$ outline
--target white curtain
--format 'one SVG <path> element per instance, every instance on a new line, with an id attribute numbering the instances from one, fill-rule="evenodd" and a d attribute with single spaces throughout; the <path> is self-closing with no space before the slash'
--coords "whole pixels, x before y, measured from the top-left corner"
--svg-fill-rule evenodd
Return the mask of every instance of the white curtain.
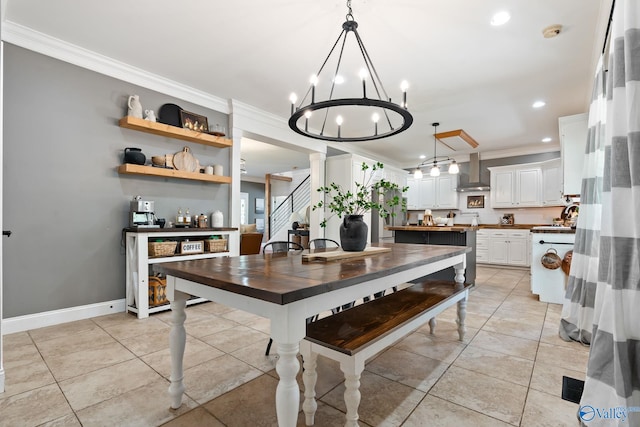
<path id="1" fill-rule="evenodd" d="M 586 380 L 580 405 L 579 416 L 584 426 L 640 426 L 640 0 L 616 0 L 613 17 L 606 94 L 606 123 L 604 135 L 604 160 L 601 204 L 602 208 L 599 244 L 597 281 L 593 311 L 593 326 Z"/>

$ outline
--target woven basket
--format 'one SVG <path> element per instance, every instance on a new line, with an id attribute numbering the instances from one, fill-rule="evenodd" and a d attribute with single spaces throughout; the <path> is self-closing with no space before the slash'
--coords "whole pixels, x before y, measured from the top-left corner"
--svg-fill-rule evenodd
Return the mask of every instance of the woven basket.
<path id="1" fill-rule="evenodd" d="M 219 252 L 226 252 L 227 250 L 227 239 L 209 239 L 204 241 L 205 243 L 205 251 L 208 252 L 214 253 Z"/>
<path id="2" fill-rule="evenodd" d="M 169 302 L 166 296 L 166 279 L 154 276 L 150 276 L 148 289 L 149 295 L 149 307 L 154 307 L 159 305 L 166 304 Z"/>
<path id="3" fill-rule="evenodd" d="M 148 242 L 148 257 L 164 257 L 173 255 L 175 253 L 177 242 L 173 241 L 167 241 L 163 242 Z"/>

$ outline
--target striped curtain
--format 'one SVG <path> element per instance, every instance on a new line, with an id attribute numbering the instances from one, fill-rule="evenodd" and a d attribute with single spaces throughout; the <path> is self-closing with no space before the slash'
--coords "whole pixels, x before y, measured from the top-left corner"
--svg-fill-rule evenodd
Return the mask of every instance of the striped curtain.
<path id="1" fill-rule="evenodd" d="M 604 170 L 602 186 L 602 215 L 599 245 L 597 283 L 593 307 L 593 328 L 586 380 L 580 405 L 579 416 L 583 426 L 640 426 L 640 0 L 617 0 L 614 9 L 606 93 L 607 97 L 604 156 Z"/>
<path id="2" fill-rule="evenodd" d="M 596 71 L 588 121 L 588 129 L 584 167 L 582 177 L 580 206 L 571 266 L 562 314 L 559 334 L 566 341 L 574 340 L 586 344 L 590 344 L 593 324 L 593 314 L 598 274 L 598 264 L 602 210 L 601 200 L 604 165 L 604 133 L 606 118 L 606 72 L 604 66 L 604 57 L 600 57 Z"/>

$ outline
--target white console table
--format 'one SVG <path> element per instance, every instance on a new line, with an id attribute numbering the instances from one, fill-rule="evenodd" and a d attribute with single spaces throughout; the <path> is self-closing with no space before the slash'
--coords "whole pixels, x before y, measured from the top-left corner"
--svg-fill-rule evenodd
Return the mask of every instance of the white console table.
<path id="1" fill-rule="evenodd" d="M 177 261 L 233 256 L 239 256 L 239 237 L 237 228 L 170 228 L 166 229 L 154 228 L 126 228 L 125 233 L 126 261 L 126 311 L 136 313 L 139 319 L 146 318 L 148 314 L 171 309 L 169 304 L 149 308 L 148 294 L 149 290 L 149 265 Z M 194 240 L 203 239 L 212 235 L 220 235 L 228 240 L 226 252 L 205 253 L 186 255 L 177 255 L 162 257 L 150 258 L 148 252 L 148 244 L 150 240 L 162 238 L 176 238 Z M 189 300 L 189 304 L 206 301 L 202 298 Z"/>

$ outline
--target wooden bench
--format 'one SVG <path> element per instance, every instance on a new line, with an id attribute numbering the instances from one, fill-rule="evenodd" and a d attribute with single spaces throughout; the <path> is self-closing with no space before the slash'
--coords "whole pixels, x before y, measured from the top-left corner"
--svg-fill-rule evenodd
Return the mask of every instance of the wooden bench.
<path id="1" fill-rule="evenodd" d="M 300 351 L 303 357 L 305 394 L 303 406 L 307 425 L 313 425 L 317 404 L 315 398 L 315 386 L 317 378 L 316 367 L 317 355 L 319 354 L 339 362 L 345 377 L 345 388 L 344 397 L 347 410 L 345 426 L 358 426 L 358 415 L 357 411 L 360 401 L 360 377 L 366 361 L 370 358 L 428 322 L 432 335 L 435 331 L 435 316 L 454 304 L 458 303 L 457 318 L 459 339 L 463 341 L 465 330 L 464 321 L 466 313 L 466 302 L 470 285 L 449 281 L 425 281 L 385 296 L 308 324 L 306 337 L 300 344 Z"/>

